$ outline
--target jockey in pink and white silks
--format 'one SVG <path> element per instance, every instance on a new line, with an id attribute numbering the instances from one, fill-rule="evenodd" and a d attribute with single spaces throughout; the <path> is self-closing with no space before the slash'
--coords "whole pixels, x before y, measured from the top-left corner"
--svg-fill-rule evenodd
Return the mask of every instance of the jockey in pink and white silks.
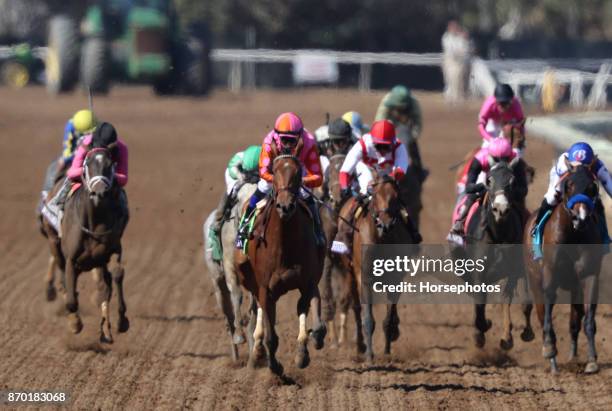
<path id="1" fill-rule="evenodd" d="M 450 241 L 461 242 L 456 240 L 457 236 L 464 236 L 464 225 L 469 211 L 474 202 L 478 198 L 485 192 L 486 186 L 483 182 L 479 182 L 482 175 L 486 177 L 492 166 L 501 161 L 510 162 L 515 159 L 518 155 L 512 148 L 508 139 L 504 138 L 495 138 L 485 148 L 481 148 L 475 155 L 468 172 L 465 188 L 466 199 L 459 210 L 448 237 Z M 516 187 L 523 187 L 523 192 L 517 194 L 523 197 L 527 194 L 527 182 L 524 170 L 515 171 L 516 180 Z"/>
<path id="2" fill-rule="evenodd" d="M 478 129 L 480 134 L 483 139 L 482 147 L 485 148 L 495 139 L 501 136 L 503 124 L 513 122 L 518 123 L 522 123 L 525 119 L 521 104 L 518 99 L 514 96 L 514 92 L 508 84 L 498 84 L 495 89 L 494 95 L 487 98 L 484 102 L 479 113 L 478 124 Z M 523 154 L 517 149 L 514 151 L 520 156 Z"/>
<path id="3" fill-rule="evenodd" d="M 573 166 L 582 165 L 588 166 L 593 174 L 601 184 L 608 195 L 612 198 L 612 178 L 606 166 L 594 153 L 592 147 L 587 143 L 583 142 L 579 142 L 572 145 L 567 152 L 562 153 L 559 157 L 555 165 L 550 169 L 550 177 L 548 189 L 540 206 L 535 222 L 534 227 L 538 226 L 541 219 L 547 212 L 553 210 L 558 203 L 561 196 L 560 189 L 560 183 L 562 178 L 568 171 L 568 163 Z M 607 225 L 605 219 L 605 213 L 599 196 L 597 190 L 594 190 L 592 202 L 592 205 L 602 218 L 603 224 L 603 229 L 605 230 L 604 241 L 608 242 L 608 236 Z"/>

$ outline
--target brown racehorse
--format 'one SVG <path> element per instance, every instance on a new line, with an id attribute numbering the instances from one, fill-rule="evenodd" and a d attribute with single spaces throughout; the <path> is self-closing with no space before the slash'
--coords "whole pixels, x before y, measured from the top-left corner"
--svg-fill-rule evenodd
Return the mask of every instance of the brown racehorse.
<path id="1" fill-rule="evenodd" d="M 361 274 L 362 266 L 362 246 L 378 244 L 414 244 L 415 240 L 406 226 L 406 220 L 410 218 L 401 200 L 399 185 L 395 180 L 387 176 L 383 176 L 376 179 L 372 186 L 372 195 L 368 205 L 361 211 L 354 221 L 355 229 L 353 233 L 352 256 L 351 262 L 344 255 L 342 259 L 351 276 L 352 296 L 361 296 L 362 280 Z M 388 304 L 386 317 L 383 323 L 383 328 L 385 336 L 385 354 L 390 354 L 391 342 L 399 339 L 399 318 L 396 304 Z M 373 358 L 372 336 L 375 328 L 375 322 L 372 311 L 372 304 L 366 303 L 361 305 L 363 315 L 361 324 L 365 333 L 365 352 L 367 360 L 371 362 Z M 341 216 L 346 217 L 355 199 L 351 199 L 342 208 Z M 357 350 L 361 352 L 363 344 L 362 336 L 358 328 L 357 335 Z"/>
<path id="2" fill-rule="evenodd" d="M 339 256 L 328 249 L 326 253 L 322 279 L 320 285 L 322 301 L 322 315 L 325 322 L 333 345 L 343 344 L 346 340 L 347 326 L 347 315 L 349 308 L 353 308 L 357 329 L 357 336 L 362 338 L 361 325 L 361 306 L 359 302 L 359 295 L 353 295 L 357 287 L 351 287 L 352 277 L 344 267 Z M 326 204 L 320 207 L 321 218 L 326 238 L 333 239 L 337 233 L 338 223 L 338 214 L 343 203 L 339 178 L 339 172 L 346 156 L 338 154 L 331 157 L 325 176 L 324 187 Z M 336 332 L 335 314 L 337 309 L 339 313 L 339 333 Z M 362 353 L 365 349 L 362 342 L 358 351 Z"/>
<path id="3" fill-rule="evenodd" d="M 602 235 L 598 228 L 598 217 L 589 203 L 596 201 L 598 187 L 595 178 L 587 166 L 573 166 L 568 163 L 568 173 L 562 178 L 561 189 L 561 203 L 552 212 L 542 234 L 543 258 L 537 261 L 533 260 L 530 252 L 525 252 L 525 262 L 527 269 L 529 282 L 539 321 L 543 329 L 543 356 L 550 361 L 552 374 L 558 372 L 556 360 L 557 350 L 552 314 L 557 288 L 570 290 L 572 302 L 570 320 L 571 348 L 570 360 L 575 359 L 577 352 L 577 342 L 582 320 L 584 316 L 584 331 L 588 340 L 588 352 L 585 373 L 594 373 L 598 371 L 595 337 L 596 328 L 595 319 L 598 279 L 603 257 L 602 248 L 592 244 L 602 244 Z M 524 236 L 524 242 L 527 246 L 527 250 L 531 250 L 533 240 L 530 233 L 535 223 L 535 212 L 528 222 Z M 570 247 L 553 247 L 562 244 L 574 244 Z M 569 202 L 572 198 L 580 200 Z M 561 276 L 560 271 L 567 274 Z"/>
<path id="4" fill-rule="evenodd" d="M 111 332 L 109 306 L 112 290 L 112 279 L 117 286 L 118 298 L 119 323 L 117 328 L 120 333 L 128 331 L 129 325 L 123 291 L 124 270 L 121 263 L 122 249 L 121 238 L 129 218 L 127 211 L 121 206 L 123 190 L 113 183 L 114 163 L 111 152 L 112 147 L 108 149 L 99 148 L 91 150 L 86 156 L 83 166 L 82 186 L 66 200 L 64 216 L 61 223 L 62 235 L 61 240 L 53 227 L 44 218 L 42 222 L 44 231 L 49 241 L 52 255 L 62 272 L 62 277 L 69 328 L 75 334 L 82 330 L 83 325 L 78 312 L 77 281 L 79 274 L 93 269 L 102 280 L 98 285 L 98 302 L 101 310 L 100 341 L 109 343 L 113 341 Z M 110 261 L 111 271 L 107 268 Z"/>
<path id="5" fill-rule="evenodd" d="M 302 169 L 298 158 L 288 155 L 277 155 L 273 163 L 273 196 L 256 220 L 254 233 L 249 241 L 246 259 L 241 250 L 236 250 L 235 261 L 242 285 L 255 297 L 257 304 L 256 323 L 250 322 L 249 332 L 253 332 L 254 344 L 249 357 L 249 366 L 253 366 L 262 356 L 262 338 L 265 332 L 264 346 L 267 352 L 269 368 L 277 375 L 283 375 L 283 366 L 275 359 L 279 340 L 275 330 L 276 314 L 276 304 L 279 298 L 290 290 L 298 289 L 300 293 L 297 309 L 299 324 L 298 345 L 295 360 L 296 364 L 300 369 L 308 366 L 310 360 L 307 348 L 308 332 L 306 326 L 307 314 L 310 306 L 314 319 L 314 326 L 309 335 L 314 339 L 316 349 L 322 348 L 326 331 L 324 323 L 320 320 L 320 300 L 318 286 L 322 273 L 325 250 L 325 246 L 317 246 L 313 230 L 313 221 L 305 204 L 299 199 L 302 180 Z"/>

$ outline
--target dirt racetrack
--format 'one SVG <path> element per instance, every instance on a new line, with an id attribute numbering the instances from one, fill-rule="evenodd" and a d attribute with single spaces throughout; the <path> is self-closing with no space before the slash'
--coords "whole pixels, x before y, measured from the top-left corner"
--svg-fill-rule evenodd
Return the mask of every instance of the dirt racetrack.
<path id="1" fill-rule="evenodd" d="M 491 409 L 540 409 L 545 408 L 610 409 L 612 394 L 612 309 L 601 305 L 597 318 L 600 373 L 593 376 L 582 375 L 583 364 L 568 364 L 568 306 L 557 306 L 555 320 L 559 341 L 561 373 L 552 378 L 541 355 L 540 327 L 536 325 L 536 340 L 530 344 L 520 341 L 519 307 L 514 307 L 515 348 L 506 355 L 499 350 L 500 309 L 489 309 L 494 324 L 483 351 L 472 348 L 472 306 L 400 306 L 401 335 L 390 357 L 382 356 L 382 315 L 377 316 L 374 366 L 363 365 L 355 355 L 353 346 L 316 351 L 311 347 L 312 362 L 308 369 L 298 371 L 292 363 L 296 335 L 295 294 L 282 298 L 278 312 L 279 358 L 293 384 L 285 384 L 264 369 L 253 371 L 243 368 L 247 347 L 241 348 L 242 364 L 231 364 L 224 325 L 202 259 L 201 225 L 206 214 L 216 205 L 223 186 L 222 172 L 231 154 L 249 144 L 259 143 L 279 112 L 290 110 L 300 113 L 311 131 L 323 122 L 325 111 L 337 114 L 352 109 L 360 111 L 369 123 L 382 94 L 362 94 L 346 90 L 264 91 L 234 95 L 219 90 L 209 100 L 155 99 L 146 88 L 115 88 L 109 97 L 94 101 L 99 118 L 111 120 L 130 147 L 130 181 L 127 187 L 132 217 L 124 239 L 126 270 L 125 289 L 131 328 L 127 334 L 114 333 L 116 342 L 110 346 L 97 343 L 99 315 L 90 298 L 93 291 L 91 275 L 83 275 L 79 283 L 81 307 L 85 329 L 79 336 L 70 335 L 58 303 L 45 303 L 43 279 L 48 257 L 47 245 L 36 229 L 34 211 L 45 168 L 60 151 L 61 135 L 66 118 L 87 102 L 80 94 L 51 99 L 41 87 L 16 91 L 0 88 L 0 249 L 0 390 L 63 390 L 70 393 L 72 409 L 266 409 L 271 408 L 362 409 L 432 408 Z M 476 132 L 477 102 L 456 109 L 445 106 L 438 94 L 419 94 L 425 116 L 421 148 L 431 174 L 425 186 L 422 228 L 426 244 L 442 242 L 448 228 L 453 196 L 452 173 L 447 169 L 479 141 Z M 554 149 L 532 138 L 529 142 L 527 159 L 539 172 L 528 199 L 531 208 L 541 200 Z M 579 356 L 584 362 L 586 338 L 581 334 Z M 111 303 L 115 326 L 115 298 Z"/>

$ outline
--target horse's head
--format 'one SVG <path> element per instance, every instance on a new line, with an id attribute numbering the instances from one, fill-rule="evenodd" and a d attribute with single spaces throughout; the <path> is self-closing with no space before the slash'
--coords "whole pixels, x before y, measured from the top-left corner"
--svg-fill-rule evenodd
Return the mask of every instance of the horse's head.
<path id="1" fill-rule="evenodd" d="M 340 206 L 341 202 L 342 202 L 341 187 L 339 179 L 340 170 L 346 157 L 347 156 L 338 154 L 331 157 L 329 165 L 327 169 L 327 185 L 331 202 L 332 207 L 336 208 Z"/>
<path id="2" fill-rule="evenodd" d="M 571 216 L 573 228 L 576 230 L 581 230 L 585 228 L 593 212 L 595 201 L 598 194 L 598 185 L 589 165 L 573 165 L 565 158 L 568 169 L 568 173 L 563 179 L 561 185 L 561 189 L 563 205 L 569 212 Z"/>
<path id="3" fill-rule="evenodd" d="M 302 168 L 300 162 L 296 157 L 289 155 L 279 155 L 274 159 L 273 166 L 273 174 L 274 178 L 273 183 L 275 198 L 276 209 L 282 219 L 287 219 L 292 216 L 296 209 L 296 203 L 301 185 L 302 177 Z"/>
<path id="4" fill-rule="evenodd" d="M 388 176 L 384 176 L 372 185 L 373 191 L 371 205 L 371 213 L 379 236 L 386 235 L 401 217 L 401 203 L 399 195 L 399 188 L 397 182 L 392 178 Z"/>
<path id="5" fill-rule="evenodd" d="M 486 183 L 488 195 L 488 207 L 492 213 L 496 223 L 500 223 L 509 213 L 512 208 L 513 199 L 517 197 L 514 195 L 516 188 L 516 180 L 514 172 L 514 168 L 518 165 L 519 158 L 517 157 L 509 162 L 501 161 L 494 164 L 491 168 L 488 175 Z"/>
<path id="6" fill-rule="evenodd" d="M 513 121 L 514 122 L 509 122 L 502 125 L 502 137 L 509 139 L 513 148 L 520 149 L 524 149 L 526 142 L 526 137 L 524 131 L 524 121 L 517 122 Z"/>
<path id="7" fill-rule="evenodd" d="M 96 148 L 89 151 L 86 156 L 83 165 L 83 174 L 82 179 L 91 199 L 92 199 L 95 205 L 108 193 L 113 184 L 114 172 L 115 166 L 110 149 L 104 148 Z"/>

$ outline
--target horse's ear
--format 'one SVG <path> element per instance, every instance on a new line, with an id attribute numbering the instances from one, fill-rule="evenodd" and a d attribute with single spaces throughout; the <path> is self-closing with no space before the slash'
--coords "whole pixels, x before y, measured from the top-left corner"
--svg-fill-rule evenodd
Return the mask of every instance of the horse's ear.
<path id="1" fill-rule="evenodd" d="M 493 157 L 489 154 L 487 155 L 489 164 L 490 165 L 492 166 L 496 164 L 496 162 Z"/>
<path id="2" fill-rule="evenodd" d="M 293 153 L 293 155 L 297 157 L 300 153 L 302 150 L 304 146 L 304 142 L 302 138 L 300 138 L 297 143 Z"/>
<path id="3" fill-rule="evenodd" d="M 566 166 L 566 167 L 569 171 L 573 171 L 574 169 L 574 167 L 566 156 L 564 156 L 564 162 Z"/>
<path id="4" fill-rule="evenodd" d="M 271 158 L 274 159 L 278 156 L 278 148 L 276 144 L 276 141 L 273 140 L 270 144 Z M 264 148 L 265 150 L 265 147 Z"/>
<path id="5" fill-rule="evenodd" d="M 509 166 L 512 169 L 514 169 L 517 165 L 521 159 L 517 156 L 510 161 Z"/>

